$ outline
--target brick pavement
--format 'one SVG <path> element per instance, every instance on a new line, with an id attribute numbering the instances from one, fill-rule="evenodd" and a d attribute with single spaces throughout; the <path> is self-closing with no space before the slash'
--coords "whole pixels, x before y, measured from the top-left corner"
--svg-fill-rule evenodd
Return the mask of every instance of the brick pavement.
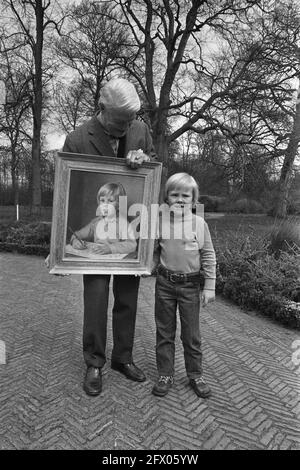
<path id="1" fill-rule="evenodd" d="M 4 253 L 0 253 L 0 339 L 6 343 L 7 363 L 0 366 L 0 449 L 144 449 L 148 450 L 259 449 L 300 449 L 300 399 L 299 395 L 300 381 L 299 368 L 292 361 L 292 343 L 299 338 L 299 332 L 287 328 L 252 313 L 248 314 L 220 298 L 201 312 L 201 318 L 205 375 L 214 392 L 209 400 L 198 399 L 187 385 L 179 334 L 176 339 L 176 382 L 168 396 L 163 398 L 154 397 L 150 392 L 156 376 L 154 347 L 155 329 L 153 314 L 154 278 L 142 279 L 135 342 L 135 361 L 147 374 L 148 381 L 138 384 L 129 381 L 120 374 L 106 366 L 104 370 L 103 393 L 97 397 L 87 397 L 81 388 L 85 370 L 81 349 L 82 317 L 82 276 L 57 277 L 48 274 L 42 258 Z M 111 351 L 111 329 L 109 320 L 108 347 L 108 365 Z"/>

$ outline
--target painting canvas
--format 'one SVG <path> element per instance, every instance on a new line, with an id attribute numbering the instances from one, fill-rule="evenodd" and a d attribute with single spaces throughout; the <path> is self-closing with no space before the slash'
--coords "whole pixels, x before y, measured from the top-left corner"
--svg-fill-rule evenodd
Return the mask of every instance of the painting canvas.
<path id="1" fill-rule="evenodd" d="M 137 169 L 131 169 L 123 159 L 117 158 L 59 152 L 56 158 L 55 179 L 50 258 L 50 274 L 69 274 L 73 273 L 88 274 L 150 274 L 157 220 L 158 199 L 160 190 L 161 162 L 147 162 Z"/>

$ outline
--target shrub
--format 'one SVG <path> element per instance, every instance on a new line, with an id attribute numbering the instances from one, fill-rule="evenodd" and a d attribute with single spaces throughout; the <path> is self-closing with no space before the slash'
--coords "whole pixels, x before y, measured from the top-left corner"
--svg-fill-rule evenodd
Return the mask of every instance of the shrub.
<path id="1" fill-rule="evenodd" d="M 275 225 L 271 231 L 270 236 L 270 241 L 269 248 L 270 252 L 275 254 L 276 258 L 280 257 L 280 253 L 285 251 L 287 252 L 296 254 L 300 252 L 300 223 L 299 219 L 293 218 L 294 219 L 283 220 Z"/>
<path id="2" fill-rule="evenodd" d="M 16 226 L 10 226 L 7 232 L 6 242 L 11 243 L 16 243 L 22 245 L 34 245 L 32 244 L 42 245 L 44 244 L 49 245 L 50 241 L 50 237 L 51 233 L 50 224 L 41 222 L 35 222 L 27 224 L 20 223 Z"/>
<path id="3" fill-rule="evenodd" d="M 265 213 L 266 211 L 264 206 L 259 202 L 253 199 L 244 198 L 234 201 L 230 201 L 225 204 L 223 209 L 227 212 L 238 213 L 248 214 L 261 213 Z"/>
<path id="4" fill-rule="evenodd" d="M 218 212 L 222 210 L 221 208 L 225 201 L 225 197 L 215 196 L 203 195 L 199 197 L 199 202 L 204 205 L 205 212 Z"/>
<path id="5" fill-rule="evenodd" d="M 294 254 L 284 253 L 278 258 L 268 253 L 266 240 L 254 241 L 249 237 L 242 242 L 233 244 L 230 248 L 219 251 L 217 255 L 221 277 L 217 281 L 217 289 L 221 288 L 224 295 L 243 307 L 252 308 L 279 321 L 294 327 L 300 328 L 300 296 L 299 279 L 300 275 L 299 264 L 299 258 Z"/>
<path id="6" fill-rule="evenodd" d="M 300 330 L 300 302 L 293 302 L 286 299 L 275 294 L 265 296 L 262 300 L 261 309 L 265 315 L 270 317 L 286 325 Z"/>
<path id="7" fill-rule="evenodd" d="M 238 259 L 230 263 L 230 268 L 227 264 L 227 272 L 226 281 L 224 287 L 224 293 L 241 303 L 239 297 L 243 296 L 251 306 L 256 307 L 261 301 L 261 297 L 275 293 L 280 296 L 292 301 L 296 302 L 300 301 L 300 292 L 298 279 L 299 273 L 299 264 L 298 259 L 293 256 L 286 253 L 285 256 L 277 260 L 273 256 L 267 255 L 263 259 L 254 260 L 250 258 Z M 241 294 L 239 290 L 244 290 L 245 292 Z"/>
<path id="8" fill-rule="evenodd" d="M 286 209 L 287 215 L 300 215 L 300 192 L 299 190 L 297 191 L 291 191 L 289 197 L 287 201 L 287 207 Z M 268 215 L 275 217 L 276 215 L 276 211 L 278 199 L 278 189 L 277 191 L 273 193 L 269 203 Z"/>
<path id="9" fill-rule="evenodd" d="M 15 222 L 8 226 L 3 224 L 0 228 L 0 250 L 9 251 L 15 251 L 28 254 L 35 254 L 44 256 L 45 254 L 49 253 L 50 240 L 51 234 L 51 224 L 43 222 L 23 223 L 25 222 Z"/>
<path id="10" fill-rule="evenodd" d="M 0 242 L 0 251 L 15 252 L 24 254 L 29 255 L 45 256 L 46 257 L 49 253 L 49 246 L 45 245 L 19 245 L 18 243 Z"/>
<path id="11" fill-rule="evenodd" d="M 299 201 L 290 200 L 288 203 L 287 208 L 287 214 L 290 215 L 299 215 L 300 213 L 300 205 Z"/>

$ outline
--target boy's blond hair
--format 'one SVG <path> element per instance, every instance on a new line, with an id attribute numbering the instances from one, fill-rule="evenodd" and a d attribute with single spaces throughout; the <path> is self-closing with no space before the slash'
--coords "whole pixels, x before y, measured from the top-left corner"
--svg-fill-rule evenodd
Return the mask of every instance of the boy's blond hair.
<path id="1" fill-rule="evenodd" d="M 126 196 L 126 192 L 122 184 L 120 183 L 107 183 L 100 187 L 100 188 L 97 193 L 97 202 L 99 205 L 100 201 L 100 197 L 102 196 L 106 196 L 110 195 L 113 196 L 118 202 L 119 197 L 122 196 Z"/>
<path id="2" fill-rule="evenodd" d="M 198 185 L 194 178 L 190 175 L 186 173 L 182 172 L 183 173 L 178 173 L 174 174 L 170 177 L 168 179 L 165 185 L 165 190 L 164 194 L 165 198 L 165 202 L 167 202 L 168 193 L 172 190 L 176 188 L 182 187 L 192 189 L 193 193 L 193 204 L 197 204 L 199 197 L 199 190 Z"/>

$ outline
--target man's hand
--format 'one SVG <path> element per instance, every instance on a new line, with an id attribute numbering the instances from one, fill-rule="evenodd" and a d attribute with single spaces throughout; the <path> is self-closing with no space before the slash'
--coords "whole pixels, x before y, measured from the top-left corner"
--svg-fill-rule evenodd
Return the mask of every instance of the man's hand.
<path id="1" fill-rule="evenodd" d="M 204 289 L 202 293 L 201 299 L 202 301 L 202 306 L 204 307 L 209 303 L 215 300 L 215 291 L 213 290 L 206 290 Z"/>
<path id="2" fill-rule="evenodd" d="M 151 267 L 151 273 L 149 274 L 143 274 L 140 276 L 144 278 L 153 276 L 157 273 L 157 269 L 158 263 L 155 263 L 153 260 Z"/>
<path id="3" fill-rule="evenodd" d="M 47 269 L 51 268 L 50 267 L 50 254 L 47 254 L 49 255 L 45 258 L 44 262 Z"/>
<path id="4" fill-rule="evenodd" d="M 126 157 L 126 161 L 127 165 L 134 169 L 135 169 L 141 166 L 143 162 L 148 162 L 150 161 L 150 157 L 143 152 L 143 150 L 139 149 L 140 150 L 135 150 L 129 151 Z"/>
<path id="5" fill-rule="evenodd" d="M 51 268 L 50 267 L 50 254 L 47 254 L 49 255 L 45 258 L 44 262 L 47 269 Z M 61 277 L 68 276 L 71 274 L 53 274 L 56 276 Z"/>

